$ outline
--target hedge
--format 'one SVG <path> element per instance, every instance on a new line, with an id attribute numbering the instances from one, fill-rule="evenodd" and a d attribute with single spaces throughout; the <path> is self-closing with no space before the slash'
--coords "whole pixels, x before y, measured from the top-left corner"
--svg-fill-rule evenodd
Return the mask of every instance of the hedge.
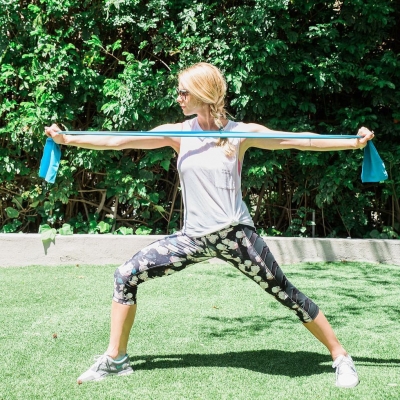
<path id="1" fill-rule="evenodd" d="M 157 150 L 95 151 L 73 148 L 63 148 L 63 159 L 56 183 L 50 186 L 37 177 L 44 142 L 43 127 L 55 122 L 71 130 L 145 130 L 163 123 L 183 120 L 174 93 L 177 71 L 198 61 L 212 62 L 225 73 L 229 88 L 229 113 L 237 120 L 262 123 L 275 130 L 354 134 L 361 125 L 375 130 L 377 147 L 387 167 L 390 179 L 380 184 L 362 184 L 360 180 L 362 151 L 325 152 L 265 151 L 251 148 L 246 157 L 243 173 L 243 191 L 260 233 L 274 235 L 310 236 L 312 232 L 321 237 L 368 237 L 397 238 L 400 231 L 400 58 L 400 2 L 390 0 L 316 1 L 308 2 L 297 0 L 216 1 L 154 0 L 58 1 L 50 0 L 32 1 L 0 0 L 0 157 L 3 167 L 0 171 L 0 232 L 36 232 L 45 225 L 61 233 L 168 233 L 181 228 L 182 204 L 176 168 L 176 155 L 168 148 Z"/>

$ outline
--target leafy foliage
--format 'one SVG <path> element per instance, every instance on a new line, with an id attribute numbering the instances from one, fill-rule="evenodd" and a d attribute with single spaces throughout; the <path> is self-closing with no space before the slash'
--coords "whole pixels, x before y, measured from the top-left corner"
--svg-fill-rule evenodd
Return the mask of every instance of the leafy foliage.
<path id="1" fill-rule="evenodd" d="M 229 87 L 229 111 L 238 120 L 262 123 L 274 129 L 326 133 L 354 133 L 362 124 L 376 131 L 378 149 L 388 168 L 390 179 L 383 184 L 361 184 L 359 180 L 362 152 L 323 153 L 249 150 L 244 167 L 244 195 L 259 227 L 269 233 L 310 236 L 311 216 L 314 210 L 316 235 L 323 236 L 375 237 L 377 232 L 394 239 L 399 232 L 400 216 L 400 91 L 399 29 L 400 3 L 389 0 L 320 1 L 258 0 L 212 2 L 159 0 L 112 0 L 89 2 L 45 0 L 33 3 L 20 0 L 0 0 L 0 157 L 3 167 L 0 171 L 0 232 L 37 232 L 41 224 L 63 231 L 130 234 L 171 232 L 181 227 L 182 211 L 174 154 L 169 148 L 148 152 L 138 150 L 97 152 L 66 147 L 56 184 L 48 186 L 39 180 L 37 173 L 44 141 L 43 126 L 56 122 L 71 130 L 146 130 L 162 123 L 182 120 L 173 94 L 177 72 L 183 67 L 199 61 L 210 61 L 224 71 Z"/>

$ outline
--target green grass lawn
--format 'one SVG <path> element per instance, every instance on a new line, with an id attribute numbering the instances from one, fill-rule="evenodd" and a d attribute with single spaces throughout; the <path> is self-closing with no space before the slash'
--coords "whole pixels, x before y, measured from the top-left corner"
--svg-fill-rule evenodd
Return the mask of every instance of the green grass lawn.
<path id="1" fill-rule="evenodd" d="M 323 346 L 312 337 L 292 313 L 283 308 L 255 284 L 227 264 L 197 264 L 172 276 L 147 282 L 140 287 L 137 319 L 131 334 L 129 351 L 135 372 L 128 377 L 112 377 L 100 382 L 77 385 L 76 378 L 93 363 L 93 356 L 104 352 L 108 342 L 110 307 L 114 267 L 91 266 L 0 268 L 0 399 L 162 399 L 314 399 L 400 399 L 400 267 L 395 266 L 353 263 L 310 263 L 283 267 L 290 280 L 301 290 L 314 299 L 327 316 L 343 344 L 354 357 L 362 383 L 354 389 L 337 389 L 334 384 L 334 375 L 329 354 Z"/>

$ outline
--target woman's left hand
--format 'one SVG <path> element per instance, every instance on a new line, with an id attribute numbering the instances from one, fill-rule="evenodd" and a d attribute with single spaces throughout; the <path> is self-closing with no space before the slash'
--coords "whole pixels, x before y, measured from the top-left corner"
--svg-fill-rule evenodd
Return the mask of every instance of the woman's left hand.
<path id="1" fill-rule="evenodd" d="M 368 141 L 373 139 L 375 135 L 374 136 L 374 131 L 370 131 L 369 129 L 365 127 L 361 127 L 358 131 L 357 135 L 362 137 L 357 139 L 359 140 L 358 141 L 361 146 L 360 145 L 361 148 L 365 147 Z"/>

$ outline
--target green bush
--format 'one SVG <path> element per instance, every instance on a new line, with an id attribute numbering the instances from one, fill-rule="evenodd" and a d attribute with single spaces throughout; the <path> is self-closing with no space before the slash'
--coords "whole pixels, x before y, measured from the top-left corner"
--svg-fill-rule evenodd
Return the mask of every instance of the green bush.
<path id="1" fill-rule="evenodd" d="M 362 124 L 375 130 L 377 146 L 389 172 L 389 180 L 382 184 L 360 184 L 362 152 L 320 153 L 288 151 L 269 152 L 251 148 L 247 155 L 243 173 L 244 195 L 259 228 L 270 234 L 310 236 L 314 210 L 316 235 L 321 236 L 377 237 L 375 232 L 395 239 L 400 225 L 400 90 L 400 40 L 399 36 L 400 4 L 391 0 L 317 1 L 229 1 L 211 2 L 159 0 L 147 1 L 118 0 L 95 2 L 43 0 L 39 2 L 0 0 L 0 157 L 3 167 L 0 171 L 0 232 L 37 232 L 42 224 L 61 232 L 133 233 L 165 233 L 181 228 L 182 210 L 174 154 L 170 149 L 147 151 L 134 150 L 97 152 L 73 148 L 63 148 L 63 158 L 56 184 L 44 184 L 37 175 L 44 142 L 43 127 L 56 121 L 70 130 L 146 130 L 162 123 L 180 121 L 182 116 L 175 102 L 176 73 L 183 67 L 199 61 L 209 61 L 224 70 L 229 87 L 229 111 L 237 120 L 262 123 L 274 129 L 326 133 L 355 133 Z"/>

